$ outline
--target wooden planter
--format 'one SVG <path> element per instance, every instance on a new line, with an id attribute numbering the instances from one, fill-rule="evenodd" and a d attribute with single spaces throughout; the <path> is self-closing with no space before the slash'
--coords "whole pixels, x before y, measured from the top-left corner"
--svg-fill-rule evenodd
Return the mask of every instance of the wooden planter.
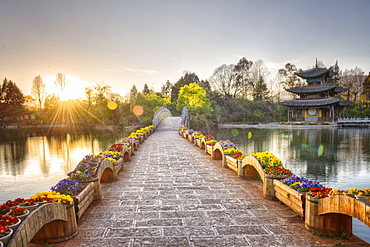
<path id="1" fill-rule="evenodd" d="M 121 158 L 117 160 L 113 165 L 114 173 L 114 177 L 117 179 L 118 174 L 122 168 L 123 166 L 123 162 L 124 164 L 123 158 Z"/>
<path id="2" fill-rule="evenodd" d="M 201 148 L 202 144 L 202 140 L 198 138 L 197 140 L 196 138 L 196 145 Z"/>
<path id="3" fill-rule="evenodd" d="M 75 211 L 77 219 L 79 219 L 87 209 L 93 201 L 94 199 L 94 183 L 92 182 L 90 182 L 77 196 L 73 196 L 73 199 L 75 207 Z"/>
<path id="4" fill-rule="evenodd" d="M 213 155 L 212 154 L 213 150 L 213 146 L 209 145 L 206 145 L 205 152 L 207 154 Z"/>
<path id="5" fill-rule="evenodd" d="M 274 184 L 275 196 L 283 203 L 290 208 L 296 213 L 300 215 L 302 217 L 304 217 L 305 213 L 305 195 L 306 193 L 299 192 L 278 180 L 274 180 L 273 182 Z"/>
<path id="6" fill-rule="evenodd" d="M 224 155 L 225 161 L 225 166 L 236 172 L 238 172 L 239 166 L 241 164 L 241 160 L 236 159 L 231 157 L 228 155 Z"/>
<path id="7" fill-rule="evenodd" d="M 74 205 L 64 205 L 56 203 L 47 203 L 44 205 L 40 206 L 37 210 L 33 211 L 29 218 L 27 218 L 17 230 L 14 238 L 8 247 L 15 247 L 28 246 L 28 242 L 39 243 L 56 243 L 68 240 L 77 235 L 78 229 Z"/>
<path id="8" fill-rule="evenodd" d="M 307 194 L 306 197 L 305 222 L 305 227 L 312 232 L 316 232 L 333 236 L 338 236 L 338 234 L 344 234 L 348 236 L 352 236 L 352 221 L 351 212 L 355 210 L 356 199 L 344 196 L 338 196 L 330 197 L 319 199 L 313 197 Z M 363 203 L 360 207 L 365 208 Z"/>
<path id="9" fill-rule="evenodd" d="M 93 194 L 94 198 L 93 199 L 94 201 L 98 201 L 101 200 L 102 195 L 101 191 L 101 187 L 100 180 L 98 177 L 94 177 L 94 178 L 83 180 L 79 180 L 77 181 L 85 186 L 85 189 L 91 182 L 93 185 Z"/>

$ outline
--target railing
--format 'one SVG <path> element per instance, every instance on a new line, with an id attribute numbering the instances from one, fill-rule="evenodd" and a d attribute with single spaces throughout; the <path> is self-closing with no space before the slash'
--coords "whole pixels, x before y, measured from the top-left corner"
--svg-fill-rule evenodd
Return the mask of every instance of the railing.
<path id="1" fill-rule="evenodd" d="M 179 124 L 186 126 L 184 127 L 190 128 L 190 117 L 187 107 L 185 107 L 187 106 L 183 107 L 181 115 L 181 123 Z"/>
<path id="2" fill-rule="evenodd" d="M 366 118 L 340 118 L 338 119 L 338 123 L 358 123 L 362 124 L 360 123 L 366 124 L 370 123 L 370 118 L 368 117 L 364 117 Z"/>
<path id="3" fill-rule="evenodd" d="M 161 121 L 165 118 L 168 117 L 172 117 L 172 115 L 169 109 L 165 107 L 162 107 L 158 109 L 154 115 L 152 122 L 152 125 L 156 128 Z"/>

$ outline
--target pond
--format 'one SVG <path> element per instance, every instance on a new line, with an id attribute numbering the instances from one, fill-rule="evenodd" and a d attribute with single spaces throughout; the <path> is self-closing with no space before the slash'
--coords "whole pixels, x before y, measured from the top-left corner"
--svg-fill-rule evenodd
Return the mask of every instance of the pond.
<path id="1" fill-rule="evenodd" d="M 112 130 L 81 130 L 75 131 L 58 128 L 50 129 L 0 129 L 0 203 L 20 197 L 28 198 L 38 192 L 47 191 L 60 180 L 67 177 L 67 173 L 73 170 L 86 154 L 96 154 L 106 150 L 110 145 L 119 141 L 128 134 L 121 131 L 119 133 Z"/>
<path id="2" fill-rule="evenodd" d="M 290 169 L 297 175 L 316 180 L 327 186 L 340 189 L 348 189 L 352 187 L 364 188 L 370 186 L 370 129 L 361 128 L 291 129 L 265 129 L 252 128 L 248 129 L 222 129 L 209 133 L 215 136 L 217 140 L 224 140 L 229 139 L 233 142 L 245 153 L 264 151 L 270 151 L 283 160 L 284 166 Z M 55 129 L 0 129 L 0 203 L 19 197 L 28 197 L 42 191 L 47 191 L 77 165 L 85 155 L 99 153 L 107 149 L 111 144 L 121 141 L 122 137 L 129 136 L 127 132 L 108 130 L 83 130 L 75 131 L 53 128 Z M 370 228 L 354 219 L 354 233 L 370 243 Z"/>
<path id="3" fill-rule="evenodd" d="M 208 133 L 213 135 L 216 140 L 230 140 L 235 143 L 237 148 L 247 154 L 254 152 L 259 152 L 268 151 L 274 154 L 283 161 L 284 167 L 289 168 L 293 173 L 310 179 L 319 181 L 324 185 L 328 187 L 346 190 L 355 187 L 362 189 L 370 187 L 370 128 L 305 128 L 295 129 L 252 128 L 246 129 L 221 129 Z M 370 243 L 370 228 L 355 218 L 353 226 L 355 234 Z"/>

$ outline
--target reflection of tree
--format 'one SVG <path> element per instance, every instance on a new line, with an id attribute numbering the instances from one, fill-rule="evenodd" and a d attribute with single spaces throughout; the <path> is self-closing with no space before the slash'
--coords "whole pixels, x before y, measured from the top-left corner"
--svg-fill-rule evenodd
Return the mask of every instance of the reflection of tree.
<path id="1" fill-rule="evenodd" d="M 24 162 L 26 154 L 26 143 L 27 135 L 26 131 L 20 130 L 22 131 L 10 130 L 0 130 L 0 172 L 3 174 L 9 174 L 15 176 L 23 174 L 26 167 Z M 14 166 L 13 164 L 15 163 L 20 165 Z"/>

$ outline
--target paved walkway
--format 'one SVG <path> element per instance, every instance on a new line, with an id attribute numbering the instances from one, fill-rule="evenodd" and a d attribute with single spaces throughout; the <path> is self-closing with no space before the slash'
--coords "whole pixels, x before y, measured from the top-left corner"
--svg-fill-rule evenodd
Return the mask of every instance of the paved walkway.
<path id="1" fill-rule="evenodd" d="M 54 246 L 91 246 L 222 246 L 333 246 L 339 240 L 321 238 L 313 235 L 306 229 L 301 219 L 285 206 L 277 202 L 270 201 L 262 197 L 261 181 L 249 181 L 239 178 L 234 171 L 221 167 L 220 161 L 213 160 L 200 149 L 178 135 L 179 118 L 169 118 L 160 125 L 157 131 L 147 139 L 120 173 L 118 182 L 102 184 L 102 191 L 103 199 L 98 203 L 91 206 L 83 216 L 79 223 L 79 233 L 74 239 Z M 348 246 L 369 246 L 354 236 L 348 241 L 343 241 Z"/>

